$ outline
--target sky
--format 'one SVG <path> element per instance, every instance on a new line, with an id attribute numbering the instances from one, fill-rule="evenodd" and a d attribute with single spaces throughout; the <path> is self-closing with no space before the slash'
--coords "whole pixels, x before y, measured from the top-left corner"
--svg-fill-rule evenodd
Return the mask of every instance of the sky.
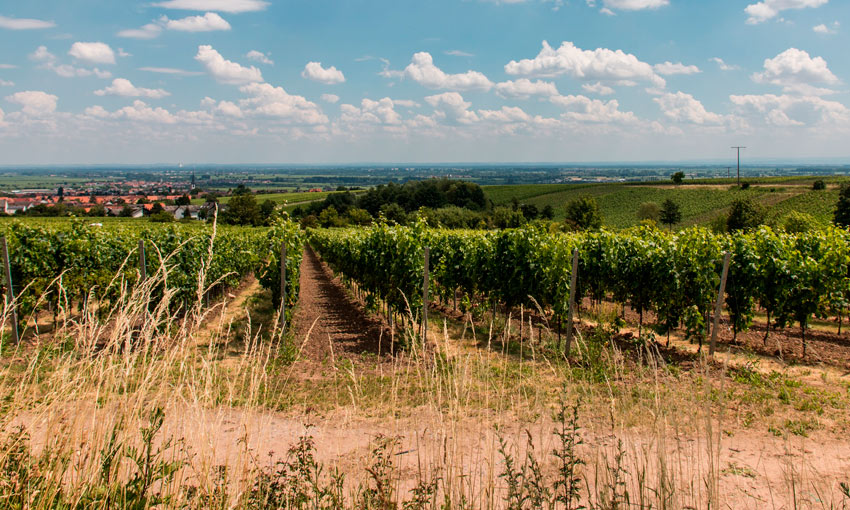
<path id="1" fill-rule="evenodd" d="M 288 164 L 488 162 L 550 162 L 554 163 L 733 160 L 732 145 L 746 145 L 745 158 L 816 160 L 850 157 L 850 88 L 850 2 L 844 0 L 419 0 L 31 0 L 0 2 L 0 165 L 31 164 L 279 163 Z"/>

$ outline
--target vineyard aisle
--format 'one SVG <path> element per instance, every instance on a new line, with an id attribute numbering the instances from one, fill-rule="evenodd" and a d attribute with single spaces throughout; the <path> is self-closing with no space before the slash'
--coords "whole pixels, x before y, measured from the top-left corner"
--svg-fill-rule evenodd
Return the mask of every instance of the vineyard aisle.
<path id="1" fill-rule="evenodd" d="M 311 247 L 306 247 L 301 263 L 299 300 L 293 321 L 296 342 L 303 343 L 301 357 L 311 361 L 335 360 L 365 353 L 378 353 L 381 341 L 385 345 L 380 349 L 382 353 L 388 350 L 390 338 L 383 338 L 381 324 L 366 313 L 360 305 L 352 299 L 340 282 L 334 279 L 330 271 L 321 261 Z"/>

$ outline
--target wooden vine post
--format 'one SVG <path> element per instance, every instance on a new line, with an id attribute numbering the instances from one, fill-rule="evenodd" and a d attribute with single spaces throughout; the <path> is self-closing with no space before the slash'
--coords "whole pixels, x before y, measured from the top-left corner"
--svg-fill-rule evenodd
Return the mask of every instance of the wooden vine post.
<path id="1" fill-rule="evenodd" d="M 576 248 L 573 253 L 572 267 L 570 288 L 567 326 L 565 352 L 566 356 L 570 356 L 573 336 L 573 324 L 575 309 L 576 291 L 578 270 L 579 252 Z"/>
<path id="2" fill-rule="evenodd" d="M 4 277 L 6 284 L 6 292 L 5 297 L 6 303 L 6 307 L 11 307 L 12 323 L 12 332 L 15 343 L 19 342 L 18 318 L 15 303 L 15 296 L 12 282 L 10 262 L 6 237 L 4 236 L 0 238 L 0 251 L 2 251 L 4 270 Z"/>
<path id="3" fill-rule="evenodd" d="M 144 241 L 140 239 L 138 251 L 139 251 L 139 262 L 140 278 L 140 282 L 144 282 L 146 279 L 146 258 Z"/>
<path id="4" fill-rule="evenodd" d="M 422 334 L 423 342 L 427 340 L 428 313 L 429 303 L 429 267 L 430 249 L 427 245 L 424 249 L 424 258 L 423 281 L 422 293 L 423 298 L 422 319 Z"/>
<path id="5" fill-rule="evenodd" d="M 283 333 L 285 329 L 286 313 L 286 241 L 281 242 L 280 261 L 280 295 L 281 301 L 280 322 L 281 332 Z"/>
<path id="6" fill-rule="evenodd" d="M 715 352 L 718 333 L 722 311 L 726 285 L 731 257 L 731 252 L 726 252 L 724 256 L 724 260 L 719 291 L 715 309 L 712 331 L 709 350 L 709 355 L 713 356 Z"/>

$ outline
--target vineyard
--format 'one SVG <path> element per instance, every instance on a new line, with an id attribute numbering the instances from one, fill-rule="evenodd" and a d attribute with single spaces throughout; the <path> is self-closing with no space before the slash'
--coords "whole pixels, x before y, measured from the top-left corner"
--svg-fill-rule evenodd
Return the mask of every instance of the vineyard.
<path id="1" fill-rule="evenodd" d="M 95 308 L 102 311 L 111 309 L 127 296 L 125 291 L 136 286 L 146 277 L 151 283 L 151 306 L 159 306 L 166 299 L 165 308 L 172 312 L 186 309 L 196 304 L 202 305 L 230 288 L 235 288 L 247 274 L 256 274 L 262 285 L 272 290 L 273 306 L 280 307 L 280 263 L 281 245 L 286 244 L 287 310 L 288 316 L 297 300 L 303 236 L 295 223 L 281 220 L 268 229 L 207 227 L 202 229 L 182 226 L 152 226 L 141 228 L 126 225 L 95 226 L 79 221 L 51 226 L 35 226 L 17 222 L 4 225 L 0 233 L 7 241 L 10 271 L 16 298 L 16 310 L 23 325 L 46 310 L 52 311 L 55 319 L 60 310 Z"/>
<path id="2" fill-rule="evenodd" d="M 309 241 L 332 267 L 357 284 L 373 299 L 383 300 L 397 312 L 416 311 L 422 303 L 423 248 L 430 247 L 430 266 L 433 291 L 444 300 L 459 298 L 466 307 L 494 307 L 497 302 L 509 310 L 521 305 L 527 308 L 541 307 L 558 321 L 567 318 L 573 250 L 578 250 L 577 297 L 589 297 L 593 303 L 605 300 L 629 306 L 639 314 L 640 327 L 649 311 L 655 315 L 657 330 L 667 332 L 683 324 L 690 338 L 702 339 L 708 332 L 708 317 L 717 297 L 725 251 L 732 255 L 724 300 L 735 334 L 749 327 L 758 306 L 767 315 L 768 323 L 782 328 L 795 322 L 800 325 L 805 350 L 805 332 L 812 317 L 841 317 L 847 309 L 850 296 L 850 232 L 834 228 L 795 236 L 767 229 L 721 236 L 697 227 L 674 233 L 643 227 L 616 233 L 607 232 L 572 234 L 550 233 L 537 227 L 493 232 L 433 230 L 419 224 L 409 227 L 379 225 L 363 230 L 314 230 L 309 233 Z"/>

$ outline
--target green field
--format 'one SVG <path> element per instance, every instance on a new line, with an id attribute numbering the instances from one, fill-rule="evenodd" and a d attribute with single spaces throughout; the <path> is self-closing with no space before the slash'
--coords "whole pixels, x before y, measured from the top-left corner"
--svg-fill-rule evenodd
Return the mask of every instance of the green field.
<path id="1" fill-rule="evenodd" d="M 536 205 L 539 210 L 548 205 L 554 208 L 556 219 L 564 219 L 566 204 L 582 196 L 593 196 L 598 201 L 605 226 L 611 228 L 625 228 L 639 224 L 636 214 L 641 203 L 652 202 L 660 204 L 668 198 L 679 204 L 682 212 L 682 226 L 705 224 L 725 212 L 737 198 L 750 198 L 762 204 L 767 209 L 769 217 L 778 218 L 792 211 L 807 212 L 823 223 L 828 223 L 831 219 L 838 192 L 834 185 L 823 191 L 812 191 L 809 182 L 815 180 L 787 182 L 784 187 L 780 183 L 756 185 L 747 190 L 741 190 L 734 186 L 712 184 L 673 186 L 669 185 L 603 184 L 525 185 L 509 186 L 484 186 L 485 194 L 497 206 L 510 204 L 515 197 L 519 203 Z"/>
<path id="2" fill-rule="evenodd" d="M 293 192 L 291 193 L 278 193 L 258 194 L 257 197 L 258 202 L 262 202 L 266 200 L 271 200 L 277 203 L 286 203 L 290 204 L 310 202 L 324 200 L 328 195 L 339 192 Z M 200 198 L 192 200 L 192 204 L 199 205 L 204 203 L 206 199 Z M 219 199 L 221 203 L 227 203 L 231 197 L 225 196 Z"/>

